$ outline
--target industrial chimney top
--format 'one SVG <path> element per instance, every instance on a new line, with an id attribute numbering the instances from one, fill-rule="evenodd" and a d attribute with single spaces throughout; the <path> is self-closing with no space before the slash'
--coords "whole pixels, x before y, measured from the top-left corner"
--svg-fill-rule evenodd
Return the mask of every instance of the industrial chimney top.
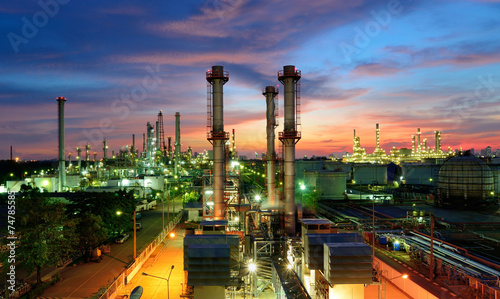
<path id="1" fill-rule="evenodd" d="M 60 101 L 66 101 L 66 98 L 62 97 L 59 97 L 55 100 Z"/>
<path id="2" fill-rule="evenodd" d="M 267 93 L 277 94 L 280 92 L 273 86 L 267 86 L 262 90 L 262 94 L 265 95 Z"/>
<path id="3" fill-rule="evenodd" d="M 301 71 L 296 69 L 296 67 L 292 65 L 287 65 L 283 67 L 283 70 L 279 71 L 278 74 L 278 80 L 283 83 L 282 81 L 284 78 L 291 77 L 295 79 L 297 82 L 301 77 Z"/>
<path id="4" fill-rule="evenodd" d="M 223 81 L 223 83 L 225 83 L 229 80 L 229 76 L 228 72 L 223 70 L 223 66 L 212 66 L 212 70 L 210 72 L 210 70 L 206 72 L 206 78 L 211 84 L 214 79 L 222 79 Z"/>

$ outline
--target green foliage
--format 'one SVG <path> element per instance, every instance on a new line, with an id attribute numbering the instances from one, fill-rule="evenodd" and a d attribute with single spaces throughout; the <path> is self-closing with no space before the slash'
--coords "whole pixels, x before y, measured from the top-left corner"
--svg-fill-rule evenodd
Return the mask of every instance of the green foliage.
<path id="1" fill-rule="evenodd" d="M 299 190 L 296 195 L 296 200 L 300 202 L 301 202 L 304 207 L 317 208 L 318 202 L 319 193 L 316 191 L 303 191 Z"/>
<path id="2" fill-rule="evenodd" d="M 85 214 L 98 216 L 102 219 L 102 224 L 96 219 L 92 220 L 87 218 L 85 221 L 91 221 L 94 227 L 94 231 L 99 232 L 103 229 L 108 233 L 125 229 L 132 225 L 130 220 L 133 217 L 129 215 L 116 215 L 117 211 L 129 214 L 133 214 L 135 207 L 135 200 L 132 191 L 119 191 L 112 193 L 102 193 L 92 192 L 76 194 L 75 196 L 69 199 L 71 202 L 67 207 L 67 213 L 73 217 L 83 219 Z M 96 226 L 102 226 L 99 228 Z"/>
<path id="3" fill-rule="evenodd" d="M 82 214 L 78 218 L 77 232 L 79 236 L 79 249 L 82 254 L 87 261 L 91 254 L 92 250 L 101 244 L 106 240 L 107 236 L 107 231 L 102 220 L 101 216 L 92 214 L 87 212 Z"/>
<path id="4" fill-rule="evenodd" d="M 18 247 L 16 251 L 17 259 L 22 262 L 21 267 L 25 268 L 28 272 L 37 271 L 37 282 L 41 284 L 41 270 L 46 267 L 57 265 L 61 260 L 65 260 L 74 253 L 74 247 L 76 243 L 76 236 L 75 232 L 76 222 L 66 217 L 64 211 L 64 205 L 61 203 L 52 203 L 48 197 L 37 188 L 30 188 L 24 188 L 16 199 L 16 215 L 17 231 L 19 235 Z"/>
<path id="5" fill-rule="evenodd" d="M 195 191 L 191 191 L 190 193 L 185 193 L 184 197 L 184 201 L 185 203 L 192 202 L 196 202 L 200 199 L 200 195 L 199 193 Z"/>

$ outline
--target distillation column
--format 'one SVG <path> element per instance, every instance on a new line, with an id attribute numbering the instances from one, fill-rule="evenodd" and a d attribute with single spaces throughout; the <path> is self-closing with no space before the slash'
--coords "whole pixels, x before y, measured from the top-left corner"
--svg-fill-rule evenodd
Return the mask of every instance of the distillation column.
<path id="1" fill-rule="evenodd" d="M 435 152 L 436 154 L 440 154 L 442 153 L 441 146 L 441 132 L 439 131 L 435 131 Z"/>
<path id="2" fill-rule="evenodd" d="M 81 175 L 82 172 L 81 167 L 81 148 L 79 147 L 77 147 L 77 154 L 78 152 L 77 162 L 79 174 Z"/>
<path id="3" fill-rule="evenodd" d="M 375 152 L 378 152 L 380 149 L 379 144 L 380 132 L 379 125 L 377 122 L 376 127 L 376 147 Z"/>
<path id="4" fill-rule="evenodd" d="M 266 127 L 267 139 L 267 151 L 266 155 L 267 161 L 267 184 L 268 200 L 271 206 L 274 206 L 275 202 L 275 163 L 276 159 L 275 146 L 275 129 L 277 125 L 276 120 L 276 111 L 275 98 L 278 93 L 274 86 L 268 86 L 263 90 L 263 94 L 266 98 L 267 110 L 267 123 Z"/>
<path id="5" fill-rule="evenodd" d="M 64 123 L 64 104 L 67 99 L 63 97 L 59 97 L 56 99 L 58 102 L 58 106 L 59 128 L 59 174 L 58 188 L 58 192 L 62 192 L 66 184 L 65 155 L 64 146 L 65 146 Z"/>
<path id="6" fill-rule="evenodd" d="M 420 155 L 421 153 L 421 135 L 420 128 L 418 128 L 417 131 L 417 143 L 416 145 L 418 154 Z"/>
<path id="7" fill-rule="evenodd" d="M 285 229 L 288 235 L 295 235 L 295 149 L 295 145 L 301 138 L 300 132 L 297 131 L 296 114 L 296 85 L 301 77 L 301 72 L 297 70 L 294 65 L 286 65 L 283 70 L 278 72 L 278 79 L 284 86 L 284 131 L 279 133 L 279 139 L 284 145 L 284 185 L 285 207 Z"/>
<path id="8" fill-rule="evenodd" d="M 213 145 L 213 166 L 214 212 L 214 220 L 221 220 L 225 218 L 224 203 L 225 160 L 224 149 L 224 144 L 229 138 L 229 134 L 224 131 L 223 114 L 223 86 L 229 79 L 228 72 L 223 71 L 223 66 L 212 66 L 212 70 L 206 72 L 206 80 L 211 84 L 212 104 L 212 109 L 211 113 L 212 119 L 211 127 L 209 132 L 207 138 Z"/>
<path id="9" fill-rule="evenodd" d="M 174 146 L 175 146 L 174 152 L 175 162 L 175 172 L 174 170 L 175 175 L 178 175 L 178 165 L 180 162 L 181 143 L 180 138 L 180 116 L 181 116 L 179 112 L 175 112 L 175 130 L 176 128 L 175 135 L 175 142 Z"/>

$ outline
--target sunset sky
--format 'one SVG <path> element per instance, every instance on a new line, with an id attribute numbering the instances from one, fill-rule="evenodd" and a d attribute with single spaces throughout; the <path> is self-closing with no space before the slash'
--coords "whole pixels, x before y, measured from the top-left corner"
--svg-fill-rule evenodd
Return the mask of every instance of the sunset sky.
<path id="1" fill-rule="evenodd" d="M 205 72 L 213 65 L 222 65 L 229 74 L 229 81 L 224 87 L 224 122 L 226 131 L 236 130 L 237 151 L 248 156 L 265 151 L 265 99 L 261 92 L 266 85 L 278 85 L 277 73 L 285 65 L 295 65 L 301 72 L 301 120 L 302 138 L 297 145 L 297 156 L 328 155 L 334 152 L 352 151 L 353 128 L 361 138 L 361 146 L 371 152 L 375 145 L 375 124 L 380 123 L 382 148 L 411 147 L 411 136 L 420 128 L 429 145 L 434 145 L 434 130 L 442 130 L 442 148 L 500 148 L 500 2 L 492 0 L 459 1 L 377 0 L 317 0 L 313 1 L 285 0 L 126 1 L 25 0 L 4 2 L 0 8 L 0 159 L 8 159 L 11 144 L 15 155 L 23 159 L 57 159 L 57 97 L 65 96 L 66 152 L 76 156 L 76 147 L 87 143 L 102 156 L 102 139 L 106 138 L 111 151 L 132 143 L 132 134 L 136 134 L 136 144 L 142 151 L 142 138 L 147 122 L 155 123 L 159 110 L 163 110 L 166 135 L 174 137 L 174 113 L 180 111 L 182 151 L 189 146 L 199 152 L 212 147 L 206 139 L 207 108 Z M 281 117 L 283 116 L 283 95 L 279 95 Z M 283 130 L 281 118 L 278 131 Z"/>

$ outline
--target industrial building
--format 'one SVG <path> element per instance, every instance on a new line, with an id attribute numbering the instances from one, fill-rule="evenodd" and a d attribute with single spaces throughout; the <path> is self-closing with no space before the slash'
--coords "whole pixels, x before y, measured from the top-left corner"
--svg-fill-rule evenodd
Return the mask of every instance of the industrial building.
<path id="1" fill-rule="evenodd" d="M 103 140 L 103 159 L 90 159 L 91 145 L 85 145 L 86 157 L 82 164 L 81 149 L 77 149 L 77 161 L 66 166 L 64 136 L 64 98 L 58 98 L 59 120 L 59 153 L 57 174 L 33 176 L 26 182 L 50 192 L 66 192 L 80 190 L 134 190 L 138 197 L 149 197 L 179 189 L 192 190 L 194 173 L 201 174 L 200 190 L 203 201 L 185 206 L 187 220 L 200 223 L 198 229 L 187 229 L 183 237 L 184 295 L 190 298 L 225 298 L 258 297 L 262 294 L 273 293 L 276 298 L 366 298 L 371 291 L 382 297 L 389 285 L 396 286 L 400 293 L 411 298 L 439 298 L 439 294 L 461 294 L 450 281 L 459 277 L 464 284 L 481 286 L 482 292 L 499 296 L 500 259 L 493 254 L 486 258 L 458 244 L 472 235 L 477 243 L 490 242 L 487 246 L 498 249 L 498 239 L 463 229 L 458 233 L 459 223 L 437 216 L 442 210 L 418 211 L 415 206 L 430 203 L 430 198 L 414 196 L 418 190 L 426 190 L 438 206 L 469 207 L 479 204 L 493 204 L 497 202 L 499 166 L 489 166 L 478 158 L 463 155 L 451 158 L 451 150 L 445 153 L 441 150 L 440 131 L 435 131 L 435 149 L 428 148 L 418 129 L 410 152 L 392 150 L 388 156 L 380 145 L 380 125 L 376 124 L 376 146 L 373 154 L 366 154 L 354 130 L 353 154 L 344 156 L 343 161 L 325 160 L 296 160 L 295 146 L 302 138 L 300 127 L 300 81 L 303 73 L 292 65 L 285 65 L 276 78 L 282 85 L 284 116 L 283 130 L 277 133 L 283 151 L 275 149 L 278 88 L 270 84 L 261 91 L 265 98 L 267 150 L 263 161 L 262 186 L 244 170 L 252 167 L 251 163 L 237 159 L 234 129 L 231 136 L 224 126 L 224 85 L 229 84 L 229 73 L 220 65 L 214 65 L 205 74 L 207 85 L 207 115 L 206 138 L 213 149 L 194 158 L 190 149 L 183 152 L 181 148 L 180 112 L 175 112 L 175 141 L 173 150 L 170 137 L 165 141 L 162 110 L 155 122 L 146 122 L 142 150 L 138 151 L 134 133 L 130 144 L 108 157 L 107 141 Z M 428 280 L 407 278 L 406 268 L 396 265 L 390 253 L 397 256 L 411 268 L 410 261 L 429 271 Z M 303 196 L 315 196 L 313 207 L 303 206 Z M 20 181 L 7 184 L 10 189 L 20 188 Z M 408 209 L 403 205 L 405 199 L 412 204 Z M 444 288 L 445 275 L 450 287 Z M 399 208 L 393 195 L 401 200 Z"/>

